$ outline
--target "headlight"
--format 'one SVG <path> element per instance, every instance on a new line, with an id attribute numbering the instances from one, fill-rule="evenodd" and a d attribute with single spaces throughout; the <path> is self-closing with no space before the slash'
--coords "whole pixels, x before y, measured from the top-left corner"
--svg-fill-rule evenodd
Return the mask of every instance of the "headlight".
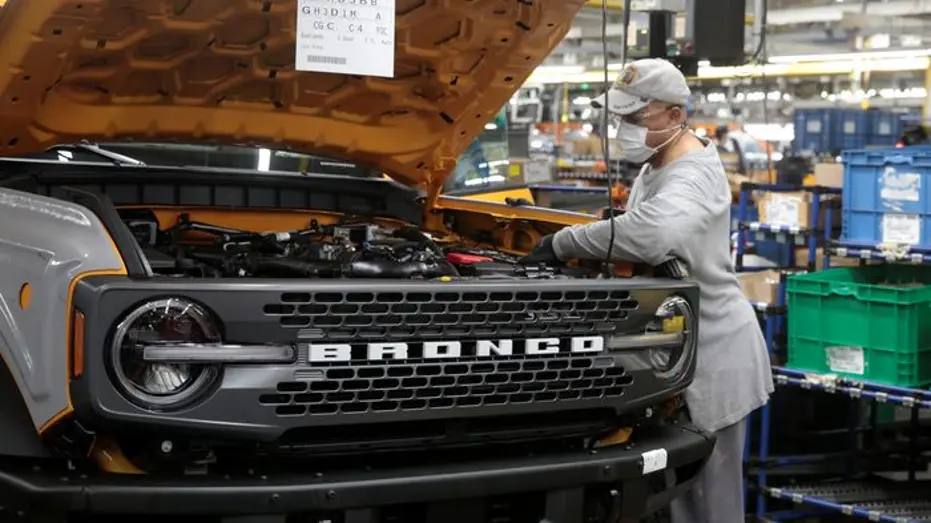
<path id="1" fill-rule="evenodd" d="M 653 320 L 646 328 L 647 335 L 653 334 L 677 340 L 677 343 L 666 343 L 661 346 L 650 349 L 650 362 L 658 377 L 665 379 L 677 379 L 688 366 L 694 356 L 694 346 L 696 342 L 694 328 L 695 319 L 691 307 L 686 299 L 679 296 L 672 296 L 663 301 L 657 309 Z"/>
<path id="2" fill-rule="evenodd" d="M 220 337 L 217 327 L 203 307 L 183 298 L 166 298 L 146 303 L 133 310 L 116 328 L 111 346 L 110 367 L 118 387 L 133 402 L 145 408 L 158 410 L 180 407 L 204 394 L 216 381 L 221 373 L 219 365 L 184 363 L 148 362 L 143 359 L 143 347 L 164 344 L 195 343 L 201 344 L 219 343 Z"/>

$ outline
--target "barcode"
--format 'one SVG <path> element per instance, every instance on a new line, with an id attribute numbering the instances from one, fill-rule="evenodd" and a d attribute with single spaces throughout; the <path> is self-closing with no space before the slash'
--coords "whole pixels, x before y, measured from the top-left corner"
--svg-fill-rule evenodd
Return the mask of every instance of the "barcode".
<path id="1" fill-rule="evenodd" d="M 347 61 L 348 60 L 344 57 L 322 56 L 316 55 L 307 55 L 306 58 L 306 62 L 311 63 L 318 63 L 336 65 L 346 65 Z"/>

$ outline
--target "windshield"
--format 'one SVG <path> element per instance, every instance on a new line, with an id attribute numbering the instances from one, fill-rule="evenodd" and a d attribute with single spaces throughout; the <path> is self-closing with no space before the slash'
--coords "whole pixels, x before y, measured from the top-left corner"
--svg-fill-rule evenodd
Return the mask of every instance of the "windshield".
<path id="1" fill-rule="evenodd" d="M 111 164 L 232 169 L 260 172 L 291 172 L 358 177 L 383 177 L 382 171 L 348 161 L 297 152 L 248 146 L 137 142 L 107 142 L 95 143 L 82 142 L 52 147 L 45 151 L 25 157 L 65 162 L 107 163 Z M 508 133 L 507 113 L 503 108 L 460 157 L 454 170 L 447 179 L 444 188 L 446 192 L 504 186 L 517 184 L 521 179 L 511 175 L 509 156 L 527 156 L 529 137 L 527 133 Z"/>
<path id="2" fill-rule="evenodd" d="M 380 177 L 384 174 L 378 170 L 351 162 L 332 158 L 289 151 L 243 146 L 140 142 L 105 142 L 92 144 L 84 142 L 52 147 L 42 152 L 25 156 L 31 158 L 67 162 L 109 163 L 119 165 L 138 165 L 233 169 L 263 172 L 293 172 L 360 177 Z M 509 147 L 505 112 L 501 111 L 495 120 L 486 124 L 485 129 L 461 156 L 445 187 L 447 191 L 495 186 L 508 185 Z"/>
<path id="3" fill-rule="evenodd" d="M 343 175 L 360 177 L 379 176 L 379 171 L 349 162 L 289 151 L 243 146 L 203 145 L 168 143 L 122 142 L 90 144 L 84 143 L 58 146 L 28 157 L 68 162 L 110 163 L 126 165 L 173 166 L 186 166 L 202 168 L 238 169 L 262 172 L 271 171 L 300 172 L 311 174 Z"/>
<path id="4" fill-rule="evenodd" d="M 486 124 L 484 130 L 475 138 L 470 146 L 460 157 L 454 171 L 445 184 L 445 191 L 449 192 L 487 187 L 495 187 L 508 184 L 509 151 L 507 113 L 503 108 L 493 121 Z"/>

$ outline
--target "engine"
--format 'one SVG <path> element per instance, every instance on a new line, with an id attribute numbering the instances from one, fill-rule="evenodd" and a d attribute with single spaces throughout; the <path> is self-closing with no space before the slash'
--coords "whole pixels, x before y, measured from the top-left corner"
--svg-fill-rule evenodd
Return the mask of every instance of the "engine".
<path id="1" fill-rule="evenodd" d="M 446 277 L 497 278 L 554 278 L 583 277 L 589 271 L 565 267 L 531 266 L 521 264 L 518 256 L 491 250 L 439 244 L 416 227 L 387 228 L 371 222 L 345 220 L 332 225 L 311 221 L 306 229 L 290 231 L 256 232 L 232 229 L 190 220 L 184 214 L 176 225 L 166 230 L 160 230 L 158 223 L 145 213 L 130 211 L 123 215 L 124 221 L 140 245 L 154 273 L 165 276 L 211 278 L 344 278 L 433 279 Z"/>

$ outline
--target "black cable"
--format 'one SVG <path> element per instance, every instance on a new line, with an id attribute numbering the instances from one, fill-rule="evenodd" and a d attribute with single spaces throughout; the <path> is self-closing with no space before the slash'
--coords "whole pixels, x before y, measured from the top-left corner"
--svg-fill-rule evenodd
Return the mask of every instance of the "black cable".
<path id="1" fill-rule="evenodd" d="M 761 22 L 760 43 L 755 57 L 760 68 L 763 87 L 763 102 L 762 100 L 764 129 L 768 127 L 769 122 L 768 113 L 768 88 L 765 67 L 768 61 L 767 42 L 767 23 L 768 7 L 767 0 L 761 0 Z M 773 167 L 772 158 L 772 147 L 771 142 L 766 141 L 767 163 L 766 168 L 767 178 Z"/>
<path id="2" fill-rule="evenodd" d="M 760 38 L 757 48 L 754 53 L 751 62 L 759 62 L 760 58 L 764 56 L 766 49 L 767 8 L 766 0 L 761 0 L 761 12 L 757 14 L 760 18 L 761 23 L 760 25 L 761 29 Z"/>
<path id="3" fill-rule="evenodd" d="M 610 119 L 609 110 L 610 85 L 608 61 L 609 62 L 607 29 L 608 23 L 608 15 L 607 0 L 602 0 L 602 44 L 604 83 L 606 95 L 604 105 L 602 109 L 602 144 L 604 160 L 607 172 L 608 198 L 608 218 L 610 222 L 610 229 L 609 242 L 604 262 L 605 266 L 604 275 L 609 278 L 614 276 L 611 261 L 615 239 L 616 229 L 612 192 L 615 181 L 615 173 L 611 163 L 608 132 Z M 630 23 L 631 6 L 632 0 L 625 0 L 624 7 L 621 54 L 621 71 L 626 65 L 628 50 L 628 34 Z"/>

